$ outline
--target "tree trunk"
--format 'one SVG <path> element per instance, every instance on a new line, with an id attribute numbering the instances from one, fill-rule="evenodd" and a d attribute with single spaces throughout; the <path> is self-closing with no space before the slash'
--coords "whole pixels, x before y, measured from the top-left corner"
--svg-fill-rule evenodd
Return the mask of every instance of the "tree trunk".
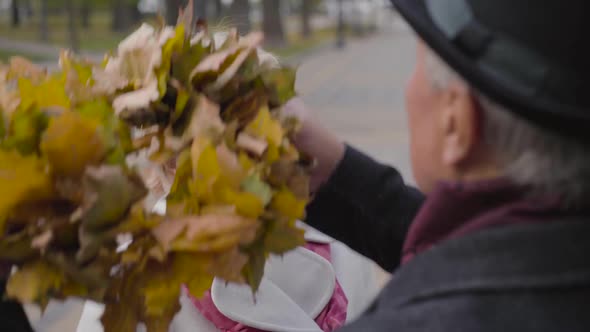
<path id="1" fill-rule="evenodd" d="M 112 7 L 112 30 L 118 32 L 125 32 L 132 27 L 132 25 L 141 19 L 139 11 L 136 5 L 132 3 L 126 1 L 116 0 L 111 0 Z"/>
<path id="2" fill-rule="evenodd" d="M 112 0 L 111 8 L 112 12 L 112 20 L 111 27 L 113 31 L 118 32 L 124 31 L 125 22 L 125 16 L 123 12 L 123 10 L 124 4 L 117 0 Z"/>
<path id="3" fill-rule="evenodd" d="M 313 0 L 301 0 L 301 26 L 302 30 L 301 32 L 303 37 L 308 39 L 311 35 L 311 13 L 313 4 Z"/>
<path id="4" fill-rule="evenodd" d="M 196 19 L 200 19 L 207 20 L 208 17 L 207 12 L 208 8 L 207 3 L 208 5 L 208 0 L 194 0 L 194 8 L 193 6 L 194 12 L 194 18 Z"/>
<path id="5" fill-rule="evenodd" d="M 241 35 L 247 33 L 251 30 L 250 11 L 250 5 L 249 0 L 234 0 L 229 10 L 229 15 L 233 24 L 238 30 Z"/>
<path id="6" fill-rule="evenodd" d="M 13 27 L 19 27 L 21 23 L 21 18 L 19 5 L 19 1 L 17 0 L 12 0 L 11 9 L 11 22 Z"/>
<path id="7" fill-rule="evenodd" d="M 79 41 L 77 28 L 76 24 L 77 20 L 77 12 L 76 7 L 73 0 L 67 0 L 65 1 L 68 20 L 68 35 L 70 47 L 74 52 L 78 52 L 80 48 L 79 47 Z"/>
<path id="8" fill-rule="evenodd" d="M 92 9 L 92 5 L 89 0 L 83 0 L 81 5 L 80 12 L 81 24 L 84 29 L 86 29 L 90 28 L 90 21 Z"/>
<path id="9" fill-rule="evenodd" d="M 263 0 L 263 30 L 265 34 L 266 41 L 271 45 L 276 46 L 284 44 L 285 40 L 283 25 L 280 7 L 282 1 L 278 0 Z"/>
<path id="10" fill-rule="evenodd" d="M 49 35 L 48 14 L 48 1 L 50 0 L 40 0 L 40 6 L 39 10 L 40 18 L 40 23 L 39 27 L 40 31 L 40 40 L 44 42 L 48 42 L 49 40 Z"/>
<path id="11" fill-rule="evenodd" d="M 186 5 L 186 0 L 164 0 L 166 4 L 166 20 L 167 24 L 171 25 L 175 25 L 177 23 L 178 17 L 179 9 Z"/>
<path id="12" fill-rule="evenodd" d="M 214 18 L 218 19 L 222 18 L 224 10 L 222 1 L 220 0 L 213 0 L 214 16 Z"/>

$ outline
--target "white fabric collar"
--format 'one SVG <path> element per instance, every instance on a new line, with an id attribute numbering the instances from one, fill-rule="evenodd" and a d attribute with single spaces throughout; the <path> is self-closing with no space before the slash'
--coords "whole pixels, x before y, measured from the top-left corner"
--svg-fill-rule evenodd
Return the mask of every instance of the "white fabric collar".
<path id="1" fill-rule="evenodd" d="M 286 254 L 282 257 L 271 257 L 267 263 L 264 276 L 255 300 L 249 287 L 244 285 L 228 284 L 223 280 L 215 279 L 211 291 L 213 301 L 220 312 L 230 319 L 250 327 L 268 331 L 287 332 L 321 332 L 320 327 L 314 322 L 314 318 L 318 316 L 330 300 L 335 288 L 335 273 L 330 263 L 322 257 L 306 249 L 299 248 Z"/>

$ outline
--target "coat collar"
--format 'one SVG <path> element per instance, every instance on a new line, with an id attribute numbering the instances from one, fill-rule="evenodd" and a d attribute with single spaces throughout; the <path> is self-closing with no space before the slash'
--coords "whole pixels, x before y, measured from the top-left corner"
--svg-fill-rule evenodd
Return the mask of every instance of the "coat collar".
<path id="1" fill-rule="evenodd" d="M 526 223 L 536 223 L 550 221 L 563 210 L 559 199 L 552 197 L 533 198 L 526 195 L 526 188 L 516 185 L 505 179 L 490 180 L 466 183 L 440 183 L 428 197 L 409 229 L 404 245 L 403 254 L 403 263 L 407 262 L 414 256 L 445 240 L 454 238 L 487 228 L 503 225 Z"/>
<path id="2" fill-rule="evenodd" d="M 590 260 L 587 255 L 590 251 L 590 217 L 562 217 L 555 219 L 553 223 L 535 224 L 519 224 L 487 229 L 447 241 L 417 256 L 398 270 L 391 284 L 385 291 L 385 297 L 393 301 L 393 307 L 438 296 L 477 291 L 499 291 L 513 289 L 544 289 L 567 288 L 590 285 Z"/>

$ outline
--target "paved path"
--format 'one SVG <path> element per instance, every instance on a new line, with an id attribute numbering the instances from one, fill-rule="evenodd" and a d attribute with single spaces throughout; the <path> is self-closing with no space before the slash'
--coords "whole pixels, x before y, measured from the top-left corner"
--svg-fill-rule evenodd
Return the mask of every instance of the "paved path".
<path id="1" fill-rule="evenodd" d="M 307 103 L 316 113 L 320 121 L 350 144 L 354 145 L 380 161 L 393 165 L 403 174 L 407 182 L 414 183 L 411 172 L 408 143 L 407 117 L 404 108 L 404 92 L 405 84 L 413 68 L 415 49 L 415 39 L 405 23 L 398 18 L 394 18 L 390 26 L 377 35 L 368 39 L 353 41 L 343 50 L 327 49 L 316 55 L 303 59 L 298 78 L 297 89 Z M 389 279 L 389 275 L 375 265 L 381 286 Z"/>
<path id="2" fill-rule="evenodd" d="M 377 159 L 394 165 L 411 181 L 411 175 L 408 150 L 407 123 L 404 107 L 404 91 L 405 83 L 411 72 L 414 61 L 415 43 L 413 35 L 398 18 L 392 24 L 390 28 L 371 38 L 350 42 L 343 51 L 333 48 L 327 49 L 316 55 L 304 59 L 299 71 L 297 88 L 299 92 L 316 113 L 322 123 L 335 131 L 348 142 L 364 150 Z"/>

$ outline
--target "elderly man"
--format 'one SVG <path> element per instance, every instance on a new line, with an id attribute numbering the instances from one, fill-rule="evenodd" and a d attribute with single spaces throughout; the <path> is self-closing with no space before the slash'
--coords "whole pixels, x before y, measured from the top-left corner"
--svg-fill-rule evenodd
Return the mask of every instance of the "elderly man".
<path id="1" fill-rule="evenodd" d="M 418 47 L 416 68 L 407 88 L 407 109 L 409 121 L 413 170 L 420 191 L 405 185 L 396 170 L 379 164 L 340 141 L 308 118 L 298 138 L 299 147 L 317 158 L 315 201 L 308 208 L 308 223 L 342 241 L 394 273 L 392 280 L 365 316 L 342 331 L 494 331 L 590 331 L 590 213 L 588 209 L 590 200 L 590 105 L 588 77 L 590 73 L 590 53 L 587 21 L 590 5 L 587 0 L 391 0 L 421 38 Z M 289 106 L 289 112 L 304 114 L 305 107 L 295 100 Z"/>

